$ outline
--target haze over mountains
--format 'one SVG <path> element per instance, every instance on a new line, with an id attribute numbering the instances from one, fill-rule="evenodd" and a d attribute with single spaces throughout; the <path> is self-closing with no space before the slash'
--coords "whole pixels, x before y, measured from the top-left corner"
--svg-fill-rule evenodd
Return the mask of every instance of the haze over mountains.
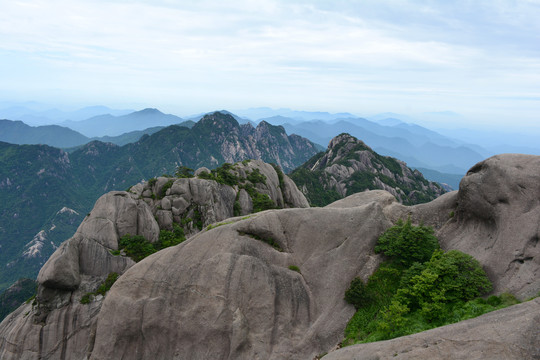
<path id="1" fill-rule="evenodd" d="M 460 129 L 434 131 L 414 123 L 415 120 L 407 116 L 393 113 L 382 113 L 366 119 L 347 113 L 310 112 L 287 109 L 253 108 L 245 110 L 221 111 L 231 115 L 241 124 L 250 123 L 254 126 L 262 120 L 274 125 L 282 125 L 288 134 L 298 134 L 325 148 L 332 137 L 344 132 L 353 135 L 381 154 L 395 157 L 406 162 L 410 166 L 425 172 L 429 179 L 449 184 L 453 189 L 457 188 L 460 179 L 473 164 L 496 153 L 511 152 L 520 152 L 532 154 L 540 154 L 540 149 L 526 136 L 508 134 L 504 140 L 491 129 L 485 132 L 458 130 Z M 101 106 L 88 107 L 80 110 L 69 112 L 34 107 L 12 106 L 0 110 L 0 117 L 12 120 L 28 120 L 28 124 L 36 124 L 37 117 L 44 124 L 63 126 L 29 128 L 20 123 L 15 124 L 4 121 L 0 124 L 0 141 L 21 144 L 36 144 L 41 143 L 64 148 L 74 147 L 96 140 L 122 145 L 136 141 L 145 134 L 155 133 L 163 127 L 174 124 L 190 127 L 205 114 L 190 115 L 183 118 L 150 108 L 137 111 L 111 109 Z M 449 112 L 429 114 L 436 119 L 445 118 L 450 123 L 460 115 Z M 500 145 L 505 139 L 511 145 Z M 85 119 L 84 115 L 93 115 Z M 486 144 L 485 148 L 479 144 Z"/>

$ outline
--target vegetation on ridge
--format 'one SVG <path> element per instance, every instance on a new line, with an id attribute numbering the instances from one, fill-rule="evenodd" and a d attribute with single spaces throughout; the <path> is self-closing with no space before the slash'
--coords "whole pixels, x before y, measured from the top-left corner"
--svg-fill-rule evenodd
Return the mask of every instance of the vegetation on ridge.
<path id="1" fill-rule="evenodd" d="M 381 235 L 374 250 L 383 254 L 388 258 L 369 279 L 366 284 L 359 278 L 353 279 L 345 294 L 345 300 L 354 306 L 357 310 L 345 329 L 345 338 L 343 346 L 361 342 L 370 342 L 389 339 L 422 331 L 467 319 L 514 304 L 518 302 L 511 294 L 490 297 L 486 300 L 478 297 L 491 291 L 492 285 L 479 263 L 471 256 L 456 250 L 443 252 L 440 248 L 431 228 L 423 226 L 412 226 L 410 219 L 405 222 L 401 221 Z"/>
<path id="2" fill-rule="evenodd" d="M 328 149 L 324 152 L 318 153 L 300 167 L 296 169 L 289 175 L 306 197 L 312 206 L 325 206 L 332 202 L 353 194 L 367 190 L 384 189 L 391 192 L 396 198 L 404 204 L 409 205 L 431 201 L 444 192 L 443 188 L 438 184 L 430 182 L 424 178 L 420 172 L 409 168 L 404 164 L 393 158 L 378 154 L 361 141 L 347 134 L 340 134 L 332 140 Z"/>

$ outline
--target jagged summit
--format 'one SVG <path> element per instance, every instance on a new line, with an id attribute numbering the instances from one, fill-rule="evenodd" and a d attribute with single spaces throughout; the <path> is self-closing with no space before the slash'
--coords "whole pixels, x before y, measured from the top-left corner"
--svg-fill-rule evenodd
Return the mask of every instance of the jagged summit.
<path id="1" fill-rule="evenodd" d="M 349 195 L 367 190 L 382 189 L 388 191 L 404 204 L 413 204 L 425 202 L 432 200 L 446 191 L 438 184 L 426 180 L 419 171 L 410 169 L 404 162 L 393 158 L 379 155 L 362 141 L 348 134 L 344 133 L 333 138 L 330 142 L 326 152 L 317 154 L 300 167 L 291 173 L 292 178 L 310 201 L 312 205 L 323 206 L 331 202 Z"/>

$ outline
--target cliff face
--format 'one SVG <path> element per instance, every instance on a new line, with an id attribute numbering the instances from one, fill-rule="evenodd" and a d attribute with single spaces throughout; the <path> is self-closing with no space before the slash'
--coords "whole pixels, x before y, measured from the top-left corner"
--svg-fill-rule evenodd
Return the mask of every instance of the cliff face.
<path id="1" fill-rule="evenodd" d="M 419 171 L 410 169 L 405 163 L 393 158 L 379 155 L 361 141 L 347 134 L 341 134 L 332 139 L 325 153 L 318 154 L 303 165 L 291 173 L 291 177 L 306 196 L 312 205 L 323 206 L 336 200 L 361 191 L 379 189 L 388 191 L 400 202 L 407 205 L 411 205 L 430 201 L 446 192 L 439 184 L 426 180 Z"/>
<path id="2" fill-rule="evenodd" d="M 355 309 L 343 300 L 344 291 L 355 276 L 368 277 L 382 260 L 372 251 L 379 235 L 399 219 L 410 216 L 413 222 L 434 226 L 443 248 L 460 250 L 475 256 L 488 272 L 497 292 L 510 291 L 523 299 L 539 292 L 540 248 L 537 244 L 540 189 L 540 157 L 519 155 L 500 155 L 489 159 L 472 168 L 462 182 L 459 191 L 446 194 L 429 203 L 413 206 L 403 206 L 388 192 L 380 190 L 358 193 L 323 208 L 271 210 L 247 216 L 232 218 L 200 232 L 181 244 L 155 253 L 135 265 L 126 257 L 112 255 L 109 250 L 117 249 L 118 237 L 125 233 L 142 234 L 151 239 L 159 229 L 149 200 L 134 193 L 116 192 L 105 195 L 81 225 L 77 234 L 58 249 L 40 272 L 37 303 L 23 305 L 0 324 L 0 358 L 115 359 L 119 358 L 186 359 L 308 359 L 331 350 L 342 340 L 345 326 Z M 442 351 L 455 349 L 469 332 L 483 332 L 484 341 L 478 341 L 464 353 L 455 352 L 457 358 L 484 358 L 491 347 L 503 349 L 508 358 L 524 358 L 538 356 L 538 319 L 538 300 L 512 307 L 475 319 L 403 338 L 375 344 L 360 345 L 329 353 L 329 359 L 363 358 L 364 352 L 389 359 L 397 353 L 406 358 L 406 349 L 425 348 L 424 358 L 444 358 Z M 92 291 L 110 271 L 124 272 L 104 298 L 99 296 L 88 304 L 79 303 L 82 293 Z M 513 352 L 509 342 L 521 337 L 519 352 Z M 501 331 L 487 331 L 515 316 Z"/>

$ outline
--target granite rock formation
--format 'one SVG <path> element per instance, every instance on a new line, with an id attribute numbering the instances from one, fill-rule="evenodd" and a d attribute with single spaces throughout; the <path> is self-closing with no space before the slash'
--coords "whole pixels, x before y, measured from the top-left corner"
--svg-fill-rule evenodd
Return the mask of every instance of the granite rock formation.
<path id="1" fill-rule="evenodd" d="M 428 202 L 446 192 L 440 184 L 426 180 L 420 172 L 407 167 L 406 163 L 391 157 L 381 156 L 374 151 L 363 142 L 348 134 L 340 134 L 331 140 L 326 151 L 316 155 L 290 174 L 291 177 L 306 196 L 312 205 L 323 206 L 336 200 L 362 191 L 380 189 L 388 191 L 401 203 L 408 205 Z"/>
<path id="2" fill-rule="evenodd" d="M 514 306 L 464 322 L 393 340 L 332 351 L 342 339 L 345 326 L 355 309 L 343 300 L 344 291 L 355 276 L 367 278 L 377 267 L 382 259 L 372 251 L 378 236 L 400 218 L 410 217 L 413 222 L 434 226 L 443 248 L 468 252 L 479 260 L 493 281 L 495 292 L 510 291 L 522 299 L 538 293 L 539 254 L 537 214 L 540 209 L 540 156 L 500 155 L 479 163 L 463 178 L 459 191 L 446 194 L 429 203 L 412 206 L 401 205 L 390 193 L 381 190 L 358 193 L 323 208 L 270 210 L 217 223 L 176 246 L 162 250 L 131 266 L 124 257 L 109 258 L 109 249 L 122 231 L 153 232 L 157 226 L 146 200 L 125 192 L 108 194 L 103 212 L 93 211 L 76 236 L 61 247 L 40 272 L 37 305 L 25 304 L 0 323 L 0 359 L 96 359 L 311 359 L 326 352 L 329 359 L 363 359 L 364 350 L 375 358 L 407 357 L 416 354 L 424 358 L 441 358 L 441 351 L 447 351 L 448 358 L 479 359 L 493 353 L 492 346 L 508 351 L 518 348 L 521 358 L 538 358 L 538 300 Z M 89 290 L 93 278 L 107 271 L 122 267 L 126 270 L 104 298 L 85 305 L 78 302 L 81 293 Z M 88 231 L 90 225 L 99 222 L 109 225 L 110 232 Z M 465 343 L 481 336 L 481 341 Z M 130 216 L 122 209 L 130 207 Z"/>

